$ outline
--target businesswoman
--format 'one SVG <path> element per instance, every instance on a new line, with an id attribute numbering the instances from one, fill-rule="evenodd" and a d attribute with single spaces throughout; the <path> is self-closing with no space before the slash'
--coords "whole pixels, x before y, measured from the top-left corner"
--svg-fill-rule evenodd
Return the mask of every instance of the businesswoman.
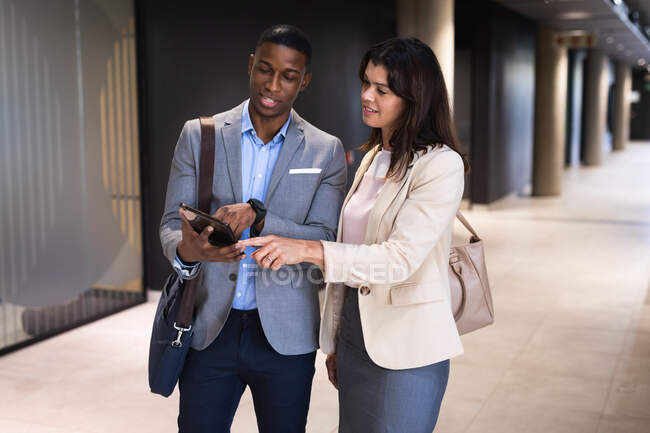
<path id="1" fill-rule="evenodd" d="M 366 152 L 344 203 L 339 222 L 337 242 L 298 240 L 269 236 L 242 241 L 244 245 L 260 246 L 253 255 L 260 266 L 277 269 L 286 264 L 310 262 L 321 266 L 327 284 L 320 339 L 322 350 L 328 354 L 327 365 L 330 381 L 339 388 L 340 433 L 430 433 L 434 430 L 449 374 L 449 359 L 462 353 L 462 346 L 451 311 L 448 266 L 453 221 L 463 192 L 464 172 L 469 168 L 455 136 L 445 83 L 439 64 L 431 48 L 416 39 L 389 39 L 372 47 L 363 57 L 360 68 L 362 117 L 365 123 L 372 128 L 369 140 L 362 146 Z"/>

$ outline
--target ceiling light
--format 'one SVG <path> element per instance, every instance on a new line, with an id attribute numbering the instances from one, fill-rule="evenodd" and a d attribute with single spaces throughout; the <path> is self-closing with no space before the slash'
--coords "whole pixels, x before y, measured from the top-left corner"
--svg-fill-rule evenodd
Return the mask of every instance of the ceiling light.
<path id="1" fill-rule="evenodd" d="M 617 6 L 619 6 L 622 2 L 622 0 L 612 0 L 612 3 Z"/>
<path id="2" fill-rule="evenodd" d="M 622 51 L 624 50 L 624 46 L 623 45 L 619 43 L 616 48 L 618 51 Z"/>
<path id="3" fill-rule="evenodd" d="M 637 62 L 638 65 L 640 66 L 644 66 L 646 64 L 646 60 L 643 58 L 639 58 Z"/>
<path id="4" fill-rule="evenodd" d="M 575 20 L 585 19 L 592 16 L 592 13 L 588 12 L 580 11 L 574 11 L 570 12 L 566 12 L 558 15 L 558 19 Z"/>
<path id="5" fill-rule="evenodd" d="M 612 36 L 607 36 L 606 39 L 605 39 L 608 44 L 612 44 L 614 41 L 614 37 Z"/>

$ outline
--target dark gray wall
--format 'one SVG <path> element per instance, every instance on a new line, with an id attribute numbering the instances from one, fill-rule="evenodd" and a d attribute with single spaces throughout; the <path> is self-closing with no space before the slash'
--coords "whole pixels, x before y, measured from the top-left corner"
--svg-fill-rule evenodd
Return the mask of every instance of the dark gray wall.
<path id="1" fill-rule="evenodd" d="M 456 24 L 457 48 L 464 49 L 468 44 L 472 52 L 472 82 L 471 161 L 472 165 L 471 200 L 477 203 L 489 203 L 514 192 L 522 192 L 531 179 L 532 167 L 535 61 L 535 26 L 532 21 L 490 1 L 476 0 L 457 0 Z"/>
<path id="2" fill-rule="evenodd" d="M 585 49 L 570 49 L 568 52 L 568 70 L 567 93 L 567 102 L 565 160 L 565 166 L 579 165 L 581 152 L 582 106 L 584 87 L 584 69 Z"/>
<path id="3" fill-rule="evenodd" d="M 217 113 L 232 108 L 248 97 L 248 56 L 253 51 L 259 34 L 268 26 L 279 23 L 295 24 L 310 35 L 314 52 L 312 64 L 313 78 L 309 87 L 297 100 L 295 107 L 304 118 L 320 128 L 341 138 L 346 149 L 357 148 L 367 138 L 368 130 L 361 122 L 357 73 L 361 56 L 371 44 L 396 35 L 395 2 L 391 0 L 369 1 L 335 1 L 312 3 L 290 1 L 230 3 L 213 1 L 167 2 L 136 1 L 141 132 L 143 175 L 145 279 L 148 287 L 158 289 L 169 267 L 163 256 L 158 237 L 158 225 L 163 210 L 165 191 L 173 149 L 184 121 L 198 116 Z M 356 151 L 356 162 L 349 167 L 350 179 L 361 156 Z"/>
<path id="4" fill-rule="evenodd" d="M 650 140 L 650 73 L 641 68 L 633 69 L 632 78 L 632 90 L 639 92 L 640 98 L 638 102 L 631 104 L 631 114 L 630 139 L 635 140 Z"/>

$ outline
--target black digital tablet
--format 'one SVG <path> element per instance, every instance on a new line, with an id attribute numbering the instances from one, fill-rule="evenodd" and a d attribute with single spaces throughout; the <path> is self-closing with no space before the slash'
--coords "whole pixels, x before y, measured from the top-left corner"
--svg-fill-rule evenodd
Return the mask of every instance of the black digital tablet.
<path id="1" fill-rule="evenodd" d="M 216 246 L 222 246 L 231 245 L 237 242 L 237 240 L 232 230 L 228 224 L 210 215 L 183 203 L 181 203 L 180 208 L 184 210 L 184 214 L 192 227 L 197 233 L 201 233 L 208 225 L 214 228 L 209 238 L 209 244 Z"/>

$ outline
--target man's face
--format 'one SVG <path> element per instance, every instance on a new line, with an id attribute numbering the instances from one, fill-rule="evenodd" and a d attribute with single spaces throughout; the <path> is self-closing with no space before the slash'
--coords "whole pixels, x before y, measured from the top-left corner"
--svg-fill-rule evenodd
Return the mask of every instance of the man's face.
<path id="1" fill-rule="evenodd" d="M 306 72 L 306 56 L 301 52 L 294 49 L 273 43 L 266 42 L 256 49 L 255 54 L 251 54 L 249 61 L 250 93 L 251 106 L 259 116 L 270 118 L 286 115 L 290 111 L 299 92 L 305 89 L 311 78 L 311 72 Z"/>

